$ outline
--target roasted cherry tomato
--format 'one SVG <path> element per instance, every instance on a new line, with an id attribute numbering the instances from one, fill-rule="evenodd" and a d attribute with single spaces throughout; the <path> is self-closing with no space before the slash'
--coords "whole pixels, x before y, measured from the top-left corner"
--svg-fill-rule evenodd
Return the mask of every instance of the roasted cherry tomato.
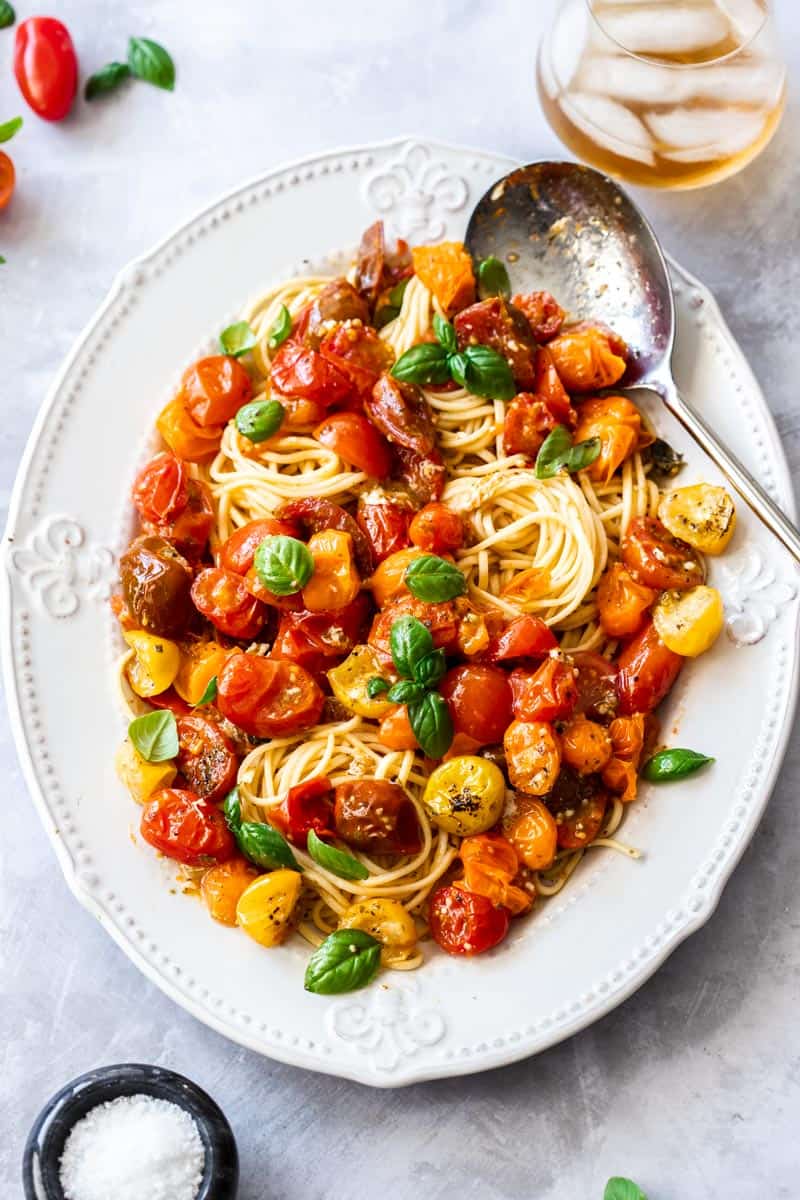
<path id="1" fill-rule="evenodd" d="M 452 602 L 427 603 L 407 595 L 398 597 L 386 606 L 374 619 L 367 641 L 379 654 L 385 662 L 391 663 L 390 637 L 392 625 L 400 616 L 409 615 L 416 617 L 430 630 L 435 646 L 451 651 L 456 645 L 459 632 L 459 617 Z"/>
<path id="2" fill-rule="evenodd" d="M 303 610 L 283 614 L 280 625 L 298 630 L 313 648 L 328 658 L 336 658 L 349 653 L 361 641 L 371 609 L 368 595 L 361 590 L 351 603 L 334 611 L 320 613 Z"/>
<path id="3" fill-rule="evenodd" d="M 407 569 L 414 560 L 423 556 L 424 551 L 414 546 L 409 546 L 387 557 L 378 565 L 369 582 L 376 605 L 381 608 L 401 596 L 407 596 L 409 592 L 405 579 Z"/>
<path id="4" fill-rule="evenodd" d="M 183 395 L 179 392 L 165 407 L 160 413 L 156 423 L 162 438 L 178 458 L 190 462 L 201 462 L 213 457 L 217 453 L 224 428 L 222 425 L 202 426 L 194 418 L 185 405 Z"/>
<path id="5" fill-rule="evenodd" d="M 617 686 L 616 688 L 617 670 L 616 665 L 594 651 L 580 651 L 571 656 L 577 673 L 578 700 L 576 706 L 576 712 L 601 722 L 608 722 L 616 713 L 618 705 Z"/>
<path id="6" fill-rule="evenodd" d="M 392 353 L 384 340 L 380 338 L 375 330 L 363 324 L 340 325 L 325 337 L 320 346 L 320 353 L 338 369 L 351 383 L 357 398 L 362 400 L 368 397 L 381 374 L 388 369 L 392 362 Z"/>
<path id="7" fill-rule="evenodd" d="M 325 700 L 324 693 L 309 673 L 293 662 L 265 658 L 255 654 L 235 654 L 224 666 L 218 677 L 217 707 L 224 716 L 247 733 L 260 738 L 276 737 L 310 727 L 318 722 Z"/>
<path id="8" fill-rule="evenodd" d="M 486 653 L 492 662 L 531 657 L 540 658 L 548 654 L 550 650 L 559 648 L 557 639 L 547 625 L 539 618 L 531 614 L 523 614 L 510 620 L 502 631 L 491 639 Z"/>
<path id="9" fill-rule="evenodd" d="M 269 658 L 288 661 L 296 663 L 307 671 L 322 685 L 326 670 L 331 666 L 331 661 L 307 638 L 302 629 L 292 624 L 287 620 L 288 614 L 283 614 L 281 618 L 270 652 Z"/>
<path id="10" fill-rule="evenodd" d="M 410 723 L 407 705 L 394 705 L 380 720 L 378 736 L 382 745 L 389 749 L 398 751 L 415 750 L 420 749 L 419 744 Z"/>
<path id="11" fill-rule="evenodd" d="M 178 769 L 191 789 L 202 799 L 214 802 L 222 800 L 235 784 L 238 763 L 231 741 L 214 722 L 198 713 L 178 718 L 177 724 L 179 747 L 177 762 Z"/>
<path id="12" fill-rule="evenodd" d="M 371 499 L 371 492 L 360 496 L 358 501 L 357 520 L 360 527 L 369 541 L 374 562 L 378 564 L 390 555 L 410 545 L 408 531 L 411 512 L 408 508 L 397 504 L 387 497 Z"/>
<path id="13" fill-rule="evenodd" d="M 156 524 L 145 523 L 144 528 L 149 532 L 157 533 L 169 540 L 192 562 L 199 560 L 205 553 L 214 523 L 214 511 L 212 499 L 208 487 L 199 480 L 189 479 L 187 485 L 188 496 L 187 505 L 179 515 L 173 520 Z"/>
<path id="14" fill-rule="evenodd" d="M 570 767 L 563 766 L 553 789 L 546 798 L 547 805 L 554 817 L 557 829 L 557 840 L 559 849 L 570 850 L 583 848 L 596 838 L 603 824 L 608 803 L 607 793 L 600 789 L 597 777 L 590 775 L 581 776 Z"/>
<path id="15" fill-rule="evenodd" d="M 298 523 L 302 528 L 306 537 L 314 533 L 330 529 L 346 532 L 351 536 L 357 565 L 362 576 L 367 576 L 372 568 L 372 557 L 369 541 L 354 518 L 336 503 L 323 498 L 308 497 L 288 502 L 279 509 L 276 515 L 279 520 Z"/>
<path id="16" fill-rule="evenodd" d="M 413 271 L 411 254 L 406 241 L 398 239 L 393 249 L 386 246 L 383 222 L 379 220 L 367 229 L 361 239 L 356 266 L 356 287 L 372 306 L 376 305 L 380 292 L 390 288 L 402 279 L 408 277 Z"/>
<path id="17" fill-rule="evenodd" d="M 617 659 L 617 689 L 619 700 L 619 714 L 630 715 L 637 712 L 648 713 L 655 709 L 671 689 L 686 659 L 669 649 L 661 640 L 652 622 L 648 622 L 641 632 L 624 646 Z"/>
<path id="18" fill-rule="evenodd" d="M 281 868 L 258 876 L 242 893 L 237 904 L 236 913 L 237 924 L 245 933 L 259 944 L 267 948 L 279 945 L 288 937 L 295 924 L 295 911 L 302 888 L 301 874 L 296 870 Z"/>
<path id="19" fill-rule="evenodd" d="M 191 593 L 192 600 L 198 611 L 227 636 L 239 639 L 253 639 L 262 628 L 267 618 L 267 611 L 263 603 L 251 595 L 243 578 L 218 566 L 202 569 L 192 584 Z"/>
<path id="20" fill-rule="evenodd" d="M 508 676 L 501 668 L 487 665 L 463 665 L 451 669 L 444 677 L 440 686 L 440 693 L 447 702 L 455 731 L 465 733 L 482 745 L 500 742 L 511 720 L 512 694 Z"/>
<path id="21" fill-rule="evenodd" d="M 60 21 L 47 17 L 33 17 L 21 22 L 16 31 L 14 54 L 14 73 L 25 100 L 37 115 L 47 120 L 56 121 L 62 119 L 70 110 L 77 90 L 78 72 L 77 58 L 69 32 Z"/>
<path id="22" fill-rule="evenodd" d="M 638 781 L 638 770 L 643 751 L 647 731 L 645 714 L 637 713 L 629 717 L 620 717 L 612 721 L 608 731 L 612 748 L 612 755 L 602 771 L 602 778 L 605 785 L 620 796 L 621 801 L 628 803 L 636 798 Z"/>
<path id="23" fill-rule="evenodd" d="M 506 909 L 496 907 L 484 896 L 471 892 L 462 885 L 456 883 L 438 889 L 432 896 L 429 907 L 429 923 L 431 935 L 440 947 L 449 954 L 470 956 L 487 951 L 501 942 L 508 932 L 509 914 Z"/>
<path id="24" fill-rule="evenodd" d="M 182 648 L 180 665 L 174 683 L 175 691 L 190 705 L 197 705 L 203 697 L 211 680 L 215 677 L 230 655 L 236 651 L 225 648 L 215 641 L 203 641 L 188 644 Z"/>
<path id="25" fill-rule="evenodd" d="M 502 813 L 506 794 L 505 780 L 499 767 L 484 756 L 462 754 L 443 761 L 429 776 L 421 801 L 436 827 L 462 837 L 485 832 L 496 824 Z"/>
<path id="26" fill-rule="evenodd" d="M 280 347 L 272 361 L 271 368 L 271 380 L 273 388 L 283 396 L 317 402 L 327 408 L 348 398 L 352 391 L 350 380 L 317 351 L 290 339 Z"/>
<path id="27" fill-rule="evenodd" d="M 545 345 L 537 349 L 534 364 L 535 377 L 534 392 L 537 397 L 545 402 L 551 414 L 570 429 L 574 429 L 577 423 L 578 415 L 560 378 L 550 351 Z"/>
<path id="28" fill-rule="evenodd" d="M 531 795 L 543 795 L 551 790 L 558 776 L 561 758 L 560 741 L 552 726 L 543 722 L 529 722 L 516 719 L 507 728 L 503 740 L 508 776 L 512 787 Z"/>
<path id="29" fill-rule="evenodd" d="M 10 157 L 4 152 L 0 151 L 0 210 L 4 209 L 9 203 L 13 193 L 15 185 L 15 171 L 13 163 Z"/>
<path id="30" fill-rule="evenodd" d="M 503 820 L 503 831 L 524 864 L 532 871 L 546 870 L 552 863 L 557 850 L 557 827 L 553 816 L 542 799 L 517 792 L 512 809 Z"/>
<path id="31" fill-rule="evenodd" d="M 459 312 L 452 321 L 460 349 L 477 344 L 485 345 L 499 353 L 507 360 L 515 380 L 520 388 L 532 388 L 534 384 L 534 357 L 536 348 L 530 325 L 526 318 L 516 307 L 498 295 L 479 302 Z"/>
<path id="32" fill-rule="evenodd" d="M 432 412 L 420 388 L 414 384 L 398 380 L 388 374 L 382 374 L 364 403 L 367 414 L 374 425 L 389 441 L 418 455 L 427 455 L 434 449 L 436 438 Z"/>
<path id="33" fill-rule="evenodd" d="M 203 875 L 200 886 L 201 893 L 212 918 L 227 926 L 235 926 L 237 922 L 236 911 L 238 902 L 242 894 L 255 879 L 258 873 L 255 867 L 240 855 L 210 868 Z"/>
<path id="34" fill-rule="evenodd" d="M 644 622 L 646 612 L 658 596 L 655 590 L 637 582 L 622 563 L 616 562 L 609 567 L 601 579 L 597 591 L 597 603 L 599 620 L 604 632 L 613 638 L 626 637 L 638 632 Z"/>
<path id="35" fill-rule="evenodd" d="M 682 590 L 697 586 L 704 582 L 704 570 L 697 551 L 687 543 L 673 536 L 660 521 L 654 518 L 636 518 L 630 524 L 622 541 L 622 560 L 637 582 L 658 590 Z"/>
<path id="36" fill-rule="evenodd" d="M 313 829 L 318 836 L 327 835 L 332 836 L 334 827 L 333 787 L 327 776 L 316 776 L 289 789 L 281 805 L 269 810 L 269 821 L 277 828 L 294 844 L 305 849 L 309 832 Z"/>
<path id="37" fill-rule="evenodd" d="M 463 839 L 459 848 L 459 854 L 464 867 L 464 885 L 469 891 L 486 897 L 497 907 L 505 908 L 514 916 L 530 910 L 534 897 L 512 883 L 519 870 L 519 860 L 515 847 L 503 836 L 496 834 L 477 834 Z"/>
<path id="38" fill-rule="evenodd" d="M 548 346 L 560 378 L 569 393 L 593 392 L 612 386 L 622 378 L 627 366 L 627 346 L 622 339 L 605 326 L 583 322 L 565 328 Z"/>
<path id="39" fill-rule="evenodd" d="M 563 323 L 565 312 L 548 291 L 536 291 L 528 294 L 517 294 L 512 297 L 513 306 L 523 313 L 531 327 L 536 342 L 547 342 L 557 335 Z"/>
<path id="40" fill-rule="evenodd" d="M 190 564 L 171 543 L 159 536 L 143 535 L 133 541 L 120 560 L 120 576 L 125 603 L 138 627 L 166 638 L 183 633 L 191 624 L 193 613 L 190 591 L 192 584 L 192 570 Z"/>
<path id="41" fill-rule="evenodd" d="M 223 813 L 207 800 L 201 799 L 191 790 L 167 788 L 156 793 L 143 811 L 140 827 L 143 838 L 166 856 L 190 866 L 200 866 L 228 860 L 236 853 L 235 841 L 227 826 Z"/>
<path id="42" fill-rule="evenodd" d="M 303 603 L 306 609 L 316 614 L 337 611 L 354 603 L 360 592 L 361 580 L 354 561 L 353 541 L 350 534 L 336 529 L 328 529 L 313 533 L 308 542 L 308 549 L 313 559 L 313 573 L 302 590 Z"/>
<path id="43" fill-rule="evenodd" d="M 736 525 L 736 512 L 733 500 L 729 493 L 722 487 L 703 483 L 676 489 L 661 497 L 658 508 L 658 517 L 673 535 L 684 540 L 705 554 L 718 555 L 724 551 L 733 536 Z"/>
<path id="44" fill-rule="evenodd" d="M 368 897 L 355 900 L 339 917 L 339 929 L 362 930 L 377 940 L 381 945 L 381 963 L 388 967 L 408 958 L 417 942 L 417 931 L 413 916 L 398 900 L 380 897 Z"/>
<path id="45" fill-rule="evenodd" d="M 503 448 L 506 455 L 523 454 L 534 460 L 548 435 L 557 425 L 562 423 L 552 411 L 545 400 L 533 393 L 521 392 L 506 407 L 503 429 Z"/>
<path id="46" fill-rule="evenodd" d="M 428 503 L 414 516 L 409 528 L 409 533 L 412 543 L 427 553 L 438 555 L 450 553 L 462 547 L 464 540 L 464 525 L 462 517 L 444 504 L 437 502 Z"/>
<path id="47" fill-rule="evenodd" d="M 717 589 L 702 584 L 695 588 L 679 592 L 671 591 L 663 593 L 652 611 L 653 623 L 662 641 L 672 650 L 685 657 L 696 657 L 708 650 L 720 635 L 724 626 L 725 616 L 722 598 Z"/>
<path id="48" fill-rule="evenodd" d="M 127 679 L 133 691 L 141 697 L 147 698 L 165 691 L 176 679 L 180 665 L 181 654 L 177 644 L 167 639 L 147 633 L 142 630 L 129 630 L 124 633 L 124 639 L 133 652 L 133 657 L 126 667 Z"/>
<path id="49" fill-rule="evenodd" d="M 255 554 L 258 547 L 267 537 L 278 535 L 298 537 L 300 531 L 297 523 L 287 520 L 278 520 L 274 518 L 263 518 L 248 523 L 236 530 L 221 546 L 217 554 L 219 566 L 240 575 L 245 575 L 253 566 Z"/>
<path id="50" fill-rule="evenodd" d="M 308 345 L 317 350 L 330 325 L 350 321 L 360 321 L 364 326 L 369 320 L 369 309 L 364 300 L 345 278 L 339 277 L 326 284 L 309 306 L 303 321 L 302 335 Z"/>
<path id="51" fill-rule="evenodd" d="M 415 854 L 420 850 L 422 842 L 418 815 L 414 805 L 401 785 L 382 779 L 359 778 L 340 783 L 335 790 L 335 829 L 340 838 L 354 847 L 380 854 Z"/>
<path id="52" fill-rule="evenodd" d="M 440 499 L 444 488 L 446 477 L 446 469 L 438 449 L 433 449 L 427 454 L 419 454 L 400 445 L 395 445 L 392 478 L 398 480 L 406 490 L 415 507 L 419 508 L 432 501 Z"/>
<path id="53" fill-rule="evenodd" d="M 192 706 L 184 699 L 180 695 L 173 686 L 161 693 L 148 697 L 148 702 L 152 707 L 172 711 L 177 717 L 188 715 L 193 711 Z"/>
<path id="54" fill-rule="evenodd" d="M 580 715 L 568 722 L 561 735 L 562 761 L 582 775 L 601 772 L 611 758 L 612 750 L 612 742 L 608 730 L 602 725 Z"/>
<path id="55" fill-rule="evenodd" d="M 250 398 L 252 393 L 252 384 L 248 373 L 238 360 L 230 356 L 214 355 L 199 360 L 186 371 L 182 380 L 180 394 L 185 407 L 197 424 L 204 428 L 225 425 Z"/>
<path id="56" fill-rule="evenodd" d="M 596 482 L 608 483 L 619 468 L 639 447 L 653 441 L 648 435 L 643 437 L 641 416 L 634 403 L 625 396 L 591 397 L 580 404 L 578 424 L 573 435 L 576 442 L 597 438 L 600 443 L 600 454 L 587 469 L 589 477 Z"/>
<path id="57" fill-rule="evenodd" d="M 515 717 L 524 721 L 541 721 L 550 722 L 567 719 L 574 710 L 578 697 L 574 667 L 558 658 L 549 657 L 534 671 L 519 666 L 511 672 L 509 679 L 512 695 L 512 709 Z"/>
<path id="58" fill-rule="evenodd" d="M 389 475 L 392 459 L 388 444 L 367 417 L 353 412 L 338 412 L 330 415 L 314 430 L 314 437 L 324 446 L 334 451 L 344 461 L 371 477 L 382 479 Z"/>

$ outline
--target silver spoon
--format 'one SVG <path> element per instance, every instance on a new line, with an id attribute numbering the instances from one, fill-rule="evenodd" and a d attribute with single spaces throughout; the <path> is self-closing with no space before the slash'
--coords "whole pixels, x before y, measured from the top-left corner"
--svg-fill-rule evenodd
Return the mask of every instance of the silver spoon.
<path id="1" fill-rule="evenodd" d="M 678 393 L 671 367 L 675 321 L 671 283 L 663 254 L 650 225 L 635 204 L 614 181 L 594 169 L 568 162 L 542 162 L 516 169 L 494 184 L 476 205 L 468 225 L 465 244 L 475 260 L 494 255 L 510 265 L 516 291 L 548 289 L 576 319 L 598 318 L 625 338 L 632 355 L 622 385 L 648 387 L 660 395 L 666 406 L 709 456 L 758 517 L 800 563 L 800 533 L 738 459 L 724 447 L 701 415 Z"/>

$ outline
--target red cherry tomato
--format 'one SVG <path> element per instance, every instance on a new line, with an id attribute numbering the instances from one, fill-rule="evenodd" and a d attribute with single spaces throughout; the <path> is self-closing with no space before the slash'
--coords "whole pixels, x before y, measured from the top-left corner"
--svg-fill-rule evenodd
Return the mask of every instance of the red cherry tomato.
<path id="1" fill-rule="evenodd" d="M 235 358 L 223 355 L 215 355 L 201 359 L 191 366 L 183 376 L 180 393 L 185 408 L 200 427 L 210 427 L 224 425 L 235 416 L 240 407 L 249 401 L 252 391 L 252 383 L 246 370 Z"/>
<path id="2" fill-rule="evenodd" d="M 324 338 L 320 346 L 320 353 L 350 381 L 357 397 L 362 399 L 370 394 L 381 373 L 388 369 L 392 361 L 392 355 L 387 345 L 372 328 L 361 324 L 340 324 Z"/>
<path id="3" fill-rule="evenodd" d="M 176 762 L 180 773 L 197 796 L 210 802 L 217 802 L 223 799 L 236 783 L 237 760 L 231 741 L 215 723 L 198 713 L 178 718 L 179 753 Z"/>
<path id="4" fill-rule="evenodd" d="M 147 702 L 154 707 L 171 711 L 178 717 L 190 715 L 194 709 L 175 690 L 173 686 L 162 692 L 148 698 Z"/>
<path id="5" fill-rule="evenodd" d="M 338 835 L 351 846 L 379 854 L 415 854 L 420 850 L 422 842 L 418 815 L 413 803 L 400 785 L 383 779 L 355 779 L 339 784 L 335 790 L 335 828 Z"/>
<path id="6" fill-rule="evenodd" d="M 222 714 L 245 732 L 260 738 L 269 738 L 311 727 L 319 720 L 325 700 L 323 691 L 308 672 L 293 662 L 272 659 L 253 654 L 235 654 L 224 666 L 218 676 L 217 706 Z"/>
<path id="7" fill-rule="evenodd" d="M 491 639 L 486 656 L 493 662 L 532 657 L 540 658 L 548 654 L 551 649 L 557 649 L 558 645 L 557 639 L 547 625 L 539 618 L 531 614 L 524 614 L 511 619 L 501 633 Z"/>
<path id="8" fill-rule="evenodd" d="M 358 502 L 357 522 L 369 541 L 374 562 L 378 564 L 386 558 L 409 545 L 408 527 L 411 514 L 409 510 L 387 499 L 382 499 L 371 502 L 361 495 Z"/>
<path id="9" fill-rule="evenodd" d="M 236 852 L 235 840 L 227 827 L 223 813 L 207 800 L 200 799 L 194 791 L 168 788 L 157 792 L 145 808 L 141 819 L 140 830 L 144 839 L 166 856 L 191 866 L 198 866 L 229 860 Z"/>
<path id="10" fill-rule="evenodd" d="M 526 294 L 517 294 L 512 297 L 512 304 L 523 313 L 530 324 L 533 335 L 537 342 L 546 342 L 557 335 L 562 326 L 565 314 L 552 295 L 546 291 L 539 291 Z"/>
<path id="11" fill-rule="evenodd" d="M 412 519 L 409 529 L 409 535 L 412 543 L 426 552 L 438 555 L 455 551 L 464 544 L 464 525 L 461 516 L 439 502 L 431 502 L 423 507 Z"/>
<path id="12" fill-rule="evenodd" d="M 418 455 L 428 455 L 435 449 L 436 433 L 432 411 L 421 389 L 415 384 L 401 381 L 388 374 L 382 374 L 364 403 L 367 414 L 379 430 L 394 444 Z"/>
<path id="13" fill-rule="evenodd" d="M 237 530 L 223 543 L 218 552 L 218 561 L 220 566 L 239 575 L 245 575 L 253 566 L 255 553 L 259 545 L 269 536 L 280 535 L 298 537 L 300 531 L 297 523 L 270 518 L 264 518 L 249 522 Z"/>
<path id="14" fill-rule="evenodd" d="M 548 434 L 559 424 L 564 422 L 551 409 L 547 401 L 533 393 L 521 392 L 507 405 L 503 429 L 503 445 L 506 455 L 524 454 L 535 460 Z"/>
<path id="15" fill-rule="evenodd" d="M 172 520 L 152 525 L 146 522 L 144 527 L 146 531 L 156 533 L 172 542 L 186 558 L 196 561 L 202 557 L 205 552 L 214 522 L 214 510 L 210 492 L 204 483 L 190 478 L 187 482 L 187 504 L 181 513 Z"/>
<path id="16" fill-rule="evenodd" d="M 314 437 L 324 446 L 332 450 L 347 463 L 370 476 L 379 479 L 385 478 L 391 470 L 392 458 L 388 444 L 366 417 L 355 412 L 338 412 L 328 416 L 314 431 Z"/>
<path id="17" fill-rule="evenodd" d="M 354 518 L 340 506 L 330 500 L 322 498 L 307 497 L 289 502 L 281 507 L 276 514 L 278 519 L 297 522 L 302 528 L 306 537 L 314 533 L 330 529 L 349 533 L 353 540 L 353 546 L 357 564 L 362 576 L 370 575 L 372 568 L 372 560 L 369 542 Z"/>
<path id="18" fill-rule="evenodd" d="M 285 614 L 281 620 L 300 631 L 312 647 L 328 657 L 344 656 L 349 653 L 361 639 L 369 616 L 372 611 L 369 596 L 362 590 L 351 603 L 333 612 L 314 613 L 303 610 Z"/>
<path id="19" fill-rule="evenodd" d="M 77 58 L 69 32 L 60 21 L 47 17 L 32 17 L 22 22 L 16 30 L 14 57 L 14 72 L 22 94 L 33 111 L 42 118 L 53 121 L 60 120 L 69 112 L 77 90 L 78 72 Z"/>
<path id="20" fill-rule="evenodd" d="M 440 689 L 441 694 L 448 704 L 455 731 L 465 734 L 484 745 L 502 742 L 504 734 L 512 719 L 512 694 L 508 676 L 501 668 L 492 666 L 464 665 L 452 669 L 444 676 Z"/>
<path id="21" fill-rule="evenodd" d="M 573 667 L 558 659 L 549 657 L 534 671 L 521 667 L 514 668 L 509 677 L 513 699 L 512 706 L 513 714 L 517 719 L 525 721 L 551 722 L 565 719 L 571 715 L 579 698 Z"/>
<path id="22" fill-rule="evenodd" d="M 271 368 L 271 379 L 273 387 L 281 394 L 290 397 L 318 402 L 326 408 L 347 398 L 353 389 L 350 380 L 317 351 L 306 347 L 292 339 L 284 343 L 273 358 Z"/>
<path id="23" fill-rule="evenodd" d="M 392 477 L 400 481 L 407 489 L 411 499 L 418 508 L 430 502 L 440 499 L 444 488 L 446 477 L 446 469 L 437 448 L 423 455 L 398 444 L 394 446 L 394 466 Z"/>
<path id="24" fill-rule="evenodd" d="M 534 368 L 533 364 L 536 348 L 529 322 L 520 311 L 501 297 L 495 296 L 476 303 L 458 313 L 453 322 L 460 350 L 475 342 L 488 346 L 506 358 L 516 382 L 521 388 L 530 389 L 534 382 Z"/>
<path id="25" fill-rule="evenodd" d="M 427 603 L 405 594 L 390 602 L 375 616 L 367 640 L 387 665 L 392 662 L 390 639 L 392 625 L 400 616 L 411 615 L 421 621 L 431 633 L 435 647 L 451 651 L 456 647 L 459 631 L 459 617 L 452 602 Z"/>
<path id="26" fill-rule="evenodd" d="M 431 935 L 440 947 L 451 955 L 474 955 L 490 949 L 503 940 L 509 929 L 509 914 L 507 909 L 495 907 L 487 897 L 468 891 L 463 885 L 455 884 L 437 889 L 431 898 L 429 910 L 429 923 Z"/>
<path id="27" fill-rule="evenodd" d="M 545 799 L 548 807 L 555 818 L 557 830 L 557 844 L 560 849 L 581 849 L 596 838 L 604 822 L 608 801 L 608 794 L 599 788 L 599 781 L 597 775 L 582 775 L 568 766 L 562 766 L 554 787 Z"/>
<path id="28" fill-rule="evenodd" d="M 309 832 L 313 829 L 318 836 L 333 835 L 334 810 L 333 805 L 333 786 L 326 776 L 317 776 L 291 788 L 280 806 L 270 811 L 268 820 L 294 844 L 305 849 Z"/>
<path id="29" fill-rule="evenodd" d="M 333 664 L 332 660 L 312 644 L 301 628 L 290 623 L 284 614 L 281 618 L 269 656 L 273 659 L 289 661 L 302 667 L 313 676 L 318 683 L 325 684 L 325 673 Z"/>
<path id="30" fill-rule="evenodd" d="M 188 477 L 184 464 L 169 450 L 156 455 L 137 476 L 132 491 L 132 499 L 143 520 L 156 524 L 174 519 L 184 510 L 188 501 Z"/>
<path id="31" fill-rule="evenodd" d="M 10 201 L 15 185 L 15 170 L 12 161 L 8 155 L 0 150 L 0 210 L 4 209 Z"/>
<path id="32" fill-rule="evenodd" d="M 704 571 L 697 551 L 690 545 L 673 536 L 658 519 L 641 517 L 634 519 L 630 524 L 622 542 L 622 558 L 625 565 L 638 583 L 659 590 L 676 589 L 685 590 L 701 584 L 704 578 Z"/>
<path id="33" fill-rule="evenodd" d="M 660 639 L 651 621 L 641 631 L 624 646 L 617 659 L 617 688 L 620 714 L 628 716 L 634 713 L 647 713 L 655 709 L 671 689 L 685 661 L 683 657 L 670 650 Z"/>
<path id="34" fill-rule="evenodd" d="M 253 639 L 266 622 L 267 611 L 263 603 L 251 595 L 244 580 L 239 576 L 222 568 L 204 568 L 196 577 L 191 588 L 192 601 L 199 612 L 214 624 L 217 629 L 232 638 Z"/>
<path id="35" fill-rule="evenodd" d="M 561 423 L 573 430 L 577 425 L 578 415 L 560 378 L 552 355 L 546 347 L 539 347 L 536 352 L 534 363 L 535 377 L 533 391 L 547 406 L 551 414 Z"/>

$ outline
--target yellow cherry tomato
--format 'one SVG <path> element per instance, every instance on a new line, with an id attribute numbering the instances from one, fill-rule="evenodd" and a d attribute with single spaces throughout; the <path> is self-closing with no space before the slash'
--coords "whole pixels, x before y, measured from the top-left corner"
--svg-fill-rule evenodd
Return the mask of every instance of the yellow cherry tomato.
<path id="1" fill-rule="evenodd" d="M 147 802 L 153 794 L 161 789 L 170 787 L 177 774 L 176 766 L 172 760 L 155 763 L 148 762 L 140 756 L 131 742 L 126 739 L 118 749 L 115 760 L 115 765 L 118 776 L 136 802 L 143 804 Z"/>
<path id="2" fill-rule="evenodd" d="M 231 653 L 231 649 L 226 649 L 213 641 L 195 643 L 181 652 L 180 666 L 174 681 L 174 687 L 179 696 L 191 705 L 197 705 L 203 696 L 211 679 L 218 675 Z"/>
<path id="3" fill-rule="evenodd" d="M 389 601 L 402 594 L 409 594 L 405 581 L 405 573 L 409 565 L 416 559 L 427 553 L 420 548 L 412 546 L 389 555 L 376 569 L 369 582 L 377 606 L 382 609 Z"/>
<path id="4" fill-rule="evenodd" d="M 369 680 L 384 675 L 384 670 L 375 651 L 369 645 L 364 644 L 356 646 L 347 658 L 340 664 L 328 672 L 327 676 L 335 698 L 352 713 L 374 720 L 380 720 L 394 707 L 385 697 L 385 692 L 374 698 L 369 697 L 367 688 Z"/>
<path id="5" fill-rule="evenodd" d="M 655 629 L 663 643 L 673 652 L 686 657 L 695 657 L 703 653 L 711 647 L 721 632 L 724 624 L 724 611 L 721 596 L 715 588 L 703 585 L 684 591 L 670 591 L 663 593 L 652 613 Z"/>
<path id="6" fill-rule="evenodd" d="M 736 511 L 732 497 L 724 488 L 707 484 L 699 484 L 673 490 L 662 497 L 658 509 L 658 517 L 671 533 L 705 554 L 718 555 L 723 552 L 732 538 L 736 525 Z"/>
<path id="7" fill-rule="evenodd" d="M 335 611 L 351 604 L 360 591 L 361 581 L 354 559 L 352 536 L 348 532 L 331 529 L 326 529 L 312 534 L 307 544 L 313 560 L 313 574 L 301 592 L 305 609 L 312 612 L 326 612 Z"/>
<path id="8" fill-rule="evenodd" d="M 241 856 L 227 861 L 217 864 L 205 872 L 201 880 L 201 893 L 212 917 L 223 924 L 234 926 L 237 922 L 237 905 L 244 891 L 257 877 L 257 870 Z"/>
<path id="9" fill-rule="evenodd" d="M 273 947 L 283 942 L 291 930 L 293 913 L 301 891 L 301 876 L 299 872 L 287 869 L 280 869 L 259 876 L 241 893 L 236 906 L 236 921 L 249 936 L 265 947 Z"/>
<path id="10" fill-rule="evenodd" d="M 395 900 L 380 898 L 358 900 L 348 907 L 339 919 L 339 929 L 357 929 L 368 933 L 382 944 L 381 959 L 383 965 L 388 966 L 393 962 L 408 956 L 408 952 L 416 945 L 417 939 L 416 925 L 412 917 L 402 904 Z"/>
<path id="11" fill-rule="evenodd" d="M 178 672 L 180 664 L 180 651 L 176 643 L 140 630 L 130 630 L 123 635 L 125 640 L 136 656 L 126 665 L 127 677 L 134 692 L 144 698 L 163 693 L 173 682 Z"/>
<path id="12" fill-rule="evenodd" d="M 472 755 L 455 756 L 432 771 L 421 799 L 434 824 L 447 832 L 463 836 L 484 832 L 497 822 L 503 809 L 505 798 L 505 781 L 499 768 L 487 759 Z"/>

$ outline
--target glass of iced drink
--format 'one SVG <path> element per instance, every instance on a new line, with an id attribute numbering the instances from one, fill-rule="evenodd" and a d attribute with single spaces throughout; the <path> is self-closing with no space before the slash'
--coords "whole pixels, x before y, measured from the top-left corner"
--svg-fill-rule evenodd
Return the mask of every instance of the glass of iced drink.
<path id="1" fill-rule="evenodd" d="M 765 147 L 778 126 L 785 104 L 786 74 L 766 0 L 563 0 L 540 49 L 537 78 L 539 93 L 546 116 L 557 135 L 578 158 L 612 175 L 638 184 L 677 189 L 697 187 L 726 178 L 741 169 Z"/>

